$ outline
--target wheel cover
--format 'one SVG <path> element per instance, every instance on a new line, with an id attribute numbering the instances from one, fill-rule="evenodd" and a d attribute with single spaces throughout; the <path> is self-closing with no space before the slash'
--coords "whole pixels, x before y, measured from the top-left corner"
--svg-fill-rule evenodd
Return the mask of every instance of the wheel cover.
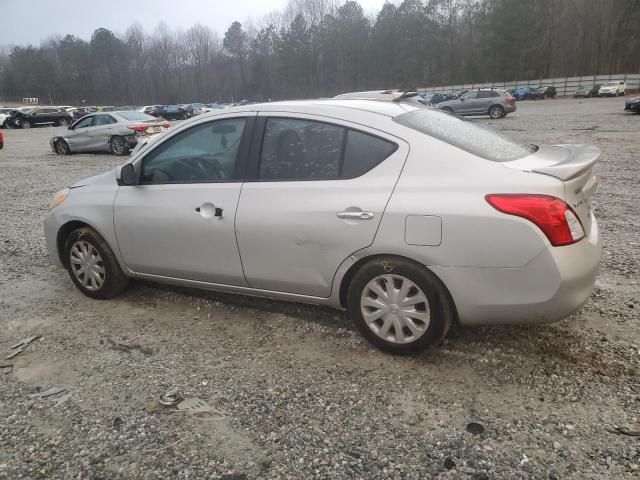
<path id="1" fill-rule="evenodd" d="M 66 154 L 68 150 L 68 148 L 66 142 L 62 140 L 59 140 L 55 143 L 57 143 L 58 152 L 61 154 Z"/>
<path id="2" fill-rule="evenodd" d="M 502 114 L 502 112 L 500 108 L 496 107 L 492 107 L 491 111 L 490 112 L 490 116 L 493 118 L 499 118 Z"/>
<path id="3" fill-rule="evenodd" d="M 391 343 L 402 344 L 414 342 L 420 338 L 427 332 L 430 322 L 430 311 L 428 299 L 424 293 L 414 282 L 400 275 L 387 274 L 376 277 L 369 282 L 363 290 L 360 302 L 362 316 L 367 326 L 379 337 Z"/>
<path id="4" fill-rule="evenodd" d="M 115 153 L 123 153 L 125 148 L 124 141 L 121 137 L 116 137 L 112 139 L 112 147 Z"/>
<path id="5" fill-rule="evenodd" d="M 71 248 L 69 257 L 71 269 L 75 277 L 85 289 L 93 291 L 98 290 L 105 284 L 106 274 L 102 257 L 94 246 L 86 241 L 80 240 L 74 243 Z"/>

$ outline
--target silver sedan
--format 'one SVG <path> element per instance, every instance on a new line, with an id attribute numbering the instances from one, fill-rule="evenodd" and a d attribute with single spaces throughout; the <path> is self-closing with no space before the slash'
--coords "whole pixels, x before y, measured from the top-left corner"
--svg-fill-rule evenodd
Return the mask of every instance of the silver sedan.
<path id="1" fill-rule="evenodd" d="M 99 299 L 112 298 L 124 290 L 131 278 L 346 308 L 361 333 L 377 347 L 397 354 L 421 350 L 440 342 L 452 324 L 539 323 L 559 321 L 578 309 L 592 293 L 601 254 L 598 227 L 590 205 L 597 184 L 591 169 L 601 153 L 595 147 L 580 145 L 535 146 L 516 142 L 475 124 L 437 110 L 366 100 L 321 100 L 250 105 L 199 116 L 140 147 L 125 165 L 75 184 L 57 193 L 45 222 L 46 245 L 53 261 L 68 270 L 71 279 L 85 295 Z"/>
<path id="2" fill-rule="evenodd" d="M 65 155 L 81 152 L 96 152 L 103 151 L 110 152 L 116 155 L 127 155 L 136 145 L 140 136 L 158 133 L 169 127 L 169 123 L 138 111 L 116 111 L 107 113 L 97 113 L 85 116 L 81 118 L 68 127 L 68 131 L 63 135 L 54 136 L 50 141 L 50 145 L 54 153 Z"/>

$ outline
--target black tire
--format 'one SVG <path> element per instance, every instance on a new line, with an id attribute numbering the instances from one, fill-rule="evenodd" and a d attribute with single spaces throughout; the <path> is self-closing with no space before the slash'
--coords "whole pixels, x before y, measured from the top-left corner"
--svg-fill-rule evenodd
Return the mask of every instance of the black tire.
<path id="1" fill-rule="evenodd" d="M 65 127 L 66 126 L 70 123 L 69 122 L 66 118 L 63 118 L 59 120 L 58 125 L 61 126 Z"/>
<path id="2" fill-rule="evenodd" d="M 118 156 L 124 156 L 129 154 L 129 148 L 128 141 L 124 137 L 120 136 L 114 136 L 109 140 L 109 145 L 111 153 Z"/>
<path id="3" fill-rule="evenodd" d="M 82 227 L 70 233 L 65 243 L 64 250 L 64 257 L 68 272 L 73 282 L 80 291 L 87 296 L 96 299 L 109 299 L 121 293 L 128 286 L 129 280 L 123 273 L 113 252 L 107 243 L 96 231 L 89 227 Z M 102 267 L 104 270 L 104 279 L 101 287 L 93 290 L 86 288 L 77 277 L 73 270 L 73 266 L 71 262 L 71 250 L 77 242 L 85 242 L 94 248 L 100 254 Z"/>
<path id="4" fill-rule="evenodd" d="M 31 128 L 32 125 L 31 124 L 28 120 L 24 119 L 20 121 L 20 126 L 22 129 L 26 129 Z"/>
<path id="5" fill-rule="evenodd" d="M 456 317 L 455 308 L 447 290 L 438 278 L 426 268 L 403 258 L 391 256 L 376 258 L 363 265 L 355 274 L 350 283 L 348 290 L 347 303 L 349 315 L 362 335 L 371 343 L 383 351 L 394 354 L 410 354 L 420 352 L 435 346 L 441 342 L 447 334 Z M 363 316 L 361 304 L 361 298 L 370 281 L 384 275 L 392 275 L 402 277 L 411 281 L 424 293 L 428 301 L 430 316 L 429 322 L 425 332 L 415 340 L 407 343 L 398 343 L 387 340 L 376 334 L 367 324 Z"/>
<path id="6" fill-rule="evenodd" d="M 499 105 L 494 105 L 492 106 L 491 106 L 488 112 L 489 116 L 493 119 L 497 119 L 501 118 L 505 116 L 505 112 L 503 107 Z"/>
<path id="7" fill-rule="evenodd" d="M 70 155 L 71 151 L 69 145 L 64 139 L 60 138 L 56 140 L 54 144 L 55 148 L 57 154 L 62 155 Z"/>

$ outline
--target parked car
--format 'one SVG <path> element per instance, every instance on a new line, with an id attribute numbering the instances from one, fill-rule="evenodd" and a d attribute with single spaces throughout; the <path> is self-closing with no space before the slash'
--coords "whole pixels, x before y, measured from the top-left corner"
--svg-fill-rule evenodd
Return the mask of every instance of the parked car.
<path id="1" fill-rule="evenodd" d="M 427 107 L 427 102 L 415 91 L 391 90 L 381 90 L 357 92 L 346 93 L 338 95 L 332 98 L 344 100 L 349 99 L 375 100 L 380 101 L 388 101 L 399 102 L 423 107 Z"/>
<path id="2" fill-rule="evenodd" d="M 432 93 L 421 97 L 425 100 L 427 104 L 435 105 L 449 99 L 447 95 L 443 93 Z"/>
<path id="3" fill-rule="evenodd" d="M 114 106 L 99 106 L 95 108 L 97 112 L 107 112 L 118 111 L 119 109 L 118 107 Z"/>
<path id="4" fill-rule="evenodd" d="M 152 116 L 159 118 L 163 118 L 167 120 L 183 120 L 189 117 L 186 111 L 177 105 L 155 105 L 150 109 L 144 112 Z"/>
<path id="5" fill-rule="evenodd" d="M 7 128 L 11 125 L 10 122 L 12 116 L 16 110 L 15 108 L 5 107 L 1 108 L 0 109 L 0 128 Z"/>
<path id="6" fill-rule="evenodd" d="M 602 251 L 598 228 L 589 203 L 597 185 L 591 170 L 601 151 L 585 145 L 534 146 L 510 140 L 492 130 L 439 111 L 392 102 L 319 100 L 272 103 L 233 108 L 186 122 L 139 150 L 125 165 L 78 182 L 56 194 L 43 226 L 51 260 L 64 267 L 79 290 L 91 298 L 106 299 L 122 293 L 131 278 L 346 308 L 362 334 L 378 347 L 397 354 L 418 351 L 440 342 L 454 322 L 469 325 L 489 323 L 541 323 L 561 320 L 582 306 L 593 290 Z"/>
<path id="7" fill-rule="evenodd" d="M 640 96 L 628 99 L 625 103 L 625 111 L 635 112 L 636 113 L 640 113 Z"/>
<path id="8" fill-rule="evenodd" d="M 537 87 L 533 88 L 529 88 L 527 92 L 525 94 L 525 99 L 530 100 L 542 100 L 546 98 L 546 88 L 544 87 Z"/>
<path id="9" fill-rule="evenodd" d="M 589 98 L 593 96 L 596 96 L 600 87 L 598 84 L 597 89 L 595 85 L 593 86 L 579 86 L 573 94 L 574 98 Z"/>
<path id="10" fill-rule="evenodd" d="M 451 93 L 447 95 L 448 99 L 454 99 L 459 98 L 464 95 L 470 91 L 469 89 L 463 89 Z"/>
<path id="11" fill-rule="evenodd" d="M 437 107 L 442 110 L 464 116 L 473 115 L 488 115 L 495 120 L 503 117 L 510 113 L 515 112 L 517 108 L 513 97 L 507 92 L 502 90 L 488 89 L 481 89 L 469 92 L 458 99 L 450 100 L 439 103 Z"/>
<path id="12" fill-rule="evenodd" d="M 26 128 L 30 128 L 33 126 L 45 125 L 66 126 L 72 123 L 72 117 L 66 110 L 56 107 L 30 107 L 20 110 L 16 110 L 9 120 L 15 127 Z"/>
<path id="13" fill-rule="evenodd" d="M 203 113 L 210 113 L 216 110 L 219 110 L 225 108 L 222 104 L 214 103 L 209 103 L 200 108 L 200 112 Z"/>
<path id="14" fill-rule="evenodd" d="M 530 93 L 533 89 L 530 87 L 520 87 L 511 90 L 507 93 L 510 93 L 512 95 L 514 99 L 519 100 L 524 100 L 528 98 L 530 98 Z"/>
<path id="15" fill-rule="evenodd" d="M 69 111 L 69 112 L 73 118 L 74 121 L 90 113 L 86 108 L 74 108 Z"/>
<path id="16" fill-rule="evenodd" d="M 58 135 L 51 138 L 50 145 L 53 152 L 64 155 L 81 152 L 92 151 L 108 151 L 116 155 L 125 155 L 137 145 L 139 136 L 161 132 L 165 128 L 169 128 L 169 124 L 165 121 L 160 121 L 156 118 L 137 111 L 121 111 L 117 112 L 99 112 L 85 116 L 68 127 L 68 131 L 63 135 Z"/>
<path id="17" fill-rule="evenodd" d="M 536 92 L 542 92 L 544 95 L 543 99 L 544 98 L 556 98 L 557 94 L 557 91 L 555 86 L 541 86 L 534 90 L 538 91 Z"/>
<path id="18" fill-rule="evenodd" d="M 626 85 L 624 81 L 611 81 L 602 85 L 599 90 L 599 96 L 621 96 L 625 95 Z"/>

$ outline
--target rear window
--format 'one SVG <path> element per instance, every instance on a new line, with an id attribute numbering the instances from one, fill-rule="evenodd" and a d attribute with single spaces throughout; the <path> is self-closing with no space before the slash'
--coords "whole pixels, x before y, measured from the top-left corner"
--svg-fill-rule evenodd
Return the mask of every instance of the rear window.
<path id="1" fill-rule="evenodd" d="M 537 150 L 537 146 L 522 144 L 502 135 L 489 128 L 481 126 L 476 123 L 445 112 L 425 109 L 412 111 L 398 116 L 393 119 L 397 123 L 428 135 L 473 154 L 491 161 L 500 162 L 512 161 L 529 155 Z"/>
<path id="2" fill-rule="evenodd" d="M 137 111 L 123 111 L 118 113 L 118 115 L 126 120 L 133 121 L 141 121 L 156 120 L 156 118 L 141 112 Z"/>

